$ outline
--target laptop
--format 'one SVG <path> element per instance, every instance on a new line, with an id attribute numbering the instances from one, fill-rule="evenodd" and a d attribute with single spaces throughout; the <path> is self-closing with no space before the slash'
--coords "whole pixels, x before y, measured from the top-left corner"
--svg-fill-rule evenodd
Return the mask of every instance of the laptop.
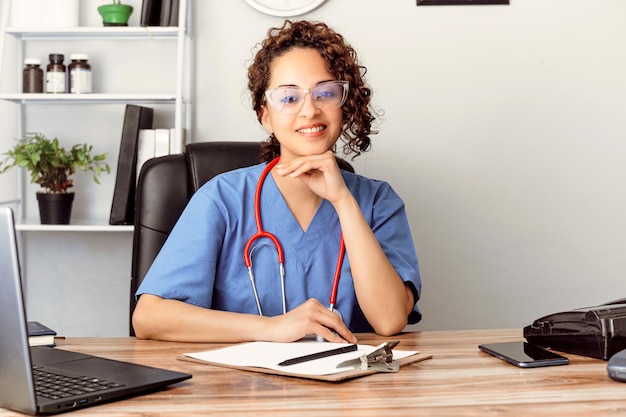
<path id="1" fill-rule="evenodd" d="M 39 414 L 54 414 L 111 401 L 152 391 L 191 378 L 189 374 L 97 357 L 50 347 L 29 347 L 26 317 L 13 213 L 11 207 L 0 207 L 0 293 L 0 406 L 32 415 Z M 70 384 L 70 388 L 63 388 L 61 384 Z M 42 377 L 44 382 L 35 382 Z"/>

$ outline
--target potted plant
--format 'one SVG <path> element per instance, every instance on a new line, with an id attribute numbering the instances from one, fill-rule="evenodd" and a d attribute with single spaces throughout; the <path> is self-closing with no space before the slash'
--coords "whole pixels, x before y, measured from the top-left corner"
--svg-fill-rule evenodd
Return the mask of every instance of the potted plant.
<path id="1" fill-rule="evenodd" d="M 73 186 L 73 181 L 70 177 L 77 169 L 93 172 L 93 180 L 98 184 L 100 183 L 98 178 L 103 170 L 110 174 L 110 167 L 105 161 L 108 155 L 107 153 L 92 156 L 92 146 L 85 144 L 77 144 L 68 150 L 60 146 L 57 137 L 51 140 L 41 133 L 28 134 L 23 138 L 17 141 L 16 145 L 6 153 L 7 157 L 0 163 L 0 174 L 5 172 L 14 167 L 26 168 L 31 176 L 31 182 L 40 185 L 43 190 L 37 192 L 37 199 L 39 204 L 41 224 L 69 224 L 74 193 L 67 190 Z"/>
<path id="2" fill-rule="evenodd" d="M 102 17 L 104 26 L 128 26 L 128 22 L 129 18 L 133 11 L 133 7 L 129 5 L 120 4 L 120 0 L 113 0 L 112 4 L 106 4 L 98 7 L 98 12 Z"/>

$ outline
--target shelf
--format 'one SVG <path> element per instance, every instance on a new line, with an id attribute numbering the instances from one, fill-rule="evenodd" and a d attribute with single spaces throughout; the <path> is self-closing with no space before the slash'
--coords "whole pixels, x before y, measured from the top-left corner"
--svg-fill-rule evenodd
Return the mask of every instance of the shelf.
<path id="1" fill-rule="evenodd" d="M 16 104 L 17 134 L 10 136 L 21 137 L 43 116 L 36 109 L 31 120 L 27 120 L 29 106 L 59 106 L 69 120 L 74 112 L 68 107 L 80 105 L 105 105 L 172 106 L 163 110 L 174 115 L 175 138 L 182 143 L 191 124 L 188 110 L 190 69 L 188 54 L 189 26 L 191 14 L 190 0 L 180 0 L 179 17 L 180 26 L 124 26 L 102 26 L 94 22 L 94 26 L 58 27 L 39 27 L 35 25 L 27 27 L 8 26 L 9 21 L 7 12 L 11 4 L 22 0 L 0 1 L 3 6 L 0 15 L 0 79 L 6 71 L 2 63 L 5 58 L 6 41 L 10 39 L 16 48 L 15 59 L 16 88 L 0 92 L 0 101 L 7 101 Z M 148 89 L 120 89 L 118 84 L 113 83 L 110 89 L 105 89 L 106 93 L 61 94 L 43 93 L 36 94 L 22 93 L 22 63 L 28 50 L 27 45 L 30 41 L 35 44 L 35 49 L 50 45 L 67 45 L 73 42 L 84 42 L 88 53 L 92 44 L 96 49 L 104 51 L 102 59 L 114 59 L 118 48 L 128 44 L 130 49 L 145 46 L 157 58 L 166 59 L 173 64 L 175 59 L 175 85 L 150 84 L 144 83 Z M 17 197 L 16 212 L 20 214 L 15 229 L 21 232 L 133 232 L 134 225 L 108 225 L 108 219 L 93 213 L 93 208 L 82 214 L 89 219 L 72 219 L 71 225 L 41 225 L 38 216 L 19 218 L 26 215 L 24 208 L 24 196 L 28 179 L 23 174 L 17 177 Z M 143 57 L 141 53 L 132 59 L 134 63 L 141 64 Z M 119 134 L 111 135 L 113 141 L 119 140 Z M 89 0 L 78 0 L 84 6 Z M 159 73 L 155 71 L 152 75 L 158 77 Z M 170 50 L 175 46 L 175 53 Z M 167 79 L 174 79 L 173 75 Z"/>
<path id="2" fill-rule="evenodd" d="M 23 219 L 16 222 L 16 230 L 21 231 L 32 231 L 43 232 L 47 231 L 58 232 L 131 232 L 135 229 L 133 225 L 113 225 L 105 224 L 105 220 L 72 220 L 72 224 L 66 225 L 59 225 L 41 224 L 39 219 Z"/>
<path id="3" fill-rule="evenodd" d="M 68 40 L 94 39 L 176 39 L 179 34 L 179 27 L 159 27 L 155 26 L 145 27 L 106 27 L 84 27 L 62 28 L 19 28 L 7 27 L 6 33 L 22 40 L 43 40 L 47 41 Z"/>
<path id="4" fill-rule="evenodd" d="M 23 104 L 50 103 L 61 104 L 69 104 L 73 103 L 86 104 L 125 104 L 148 103 L 174 103 L 176 100 L 176 94 L 95 94 L 91 93 L 83 94 L 56 94 L 46 93 L 42 94 L 38 93 L 10 93 L 8 94 L 0 94 L 0 99 Z"/>

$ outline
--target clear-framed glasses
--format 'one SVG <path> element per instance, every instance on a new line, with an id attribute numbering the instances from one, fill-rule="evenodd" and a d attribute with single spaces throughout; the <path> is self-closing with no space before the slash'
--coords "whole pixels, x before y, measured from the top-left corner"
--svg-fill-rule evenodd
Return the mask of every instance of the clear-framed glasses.
<path id="1" fill-rule="evenodd" d="M 289 86 L 279 87 L 265 92 L 267 100 L 276 111 L 287 114 L 293 114 L 299 112 L 303 107 L 306 95 L 311 94 L 313 101 L 318 108 L 340 108 L 345 102 L 350 84 L 346 81 L 337 80 L 339 81 L 329 81 L 321 83 L 311 89 L 305 89 L 295 86 Z"/>

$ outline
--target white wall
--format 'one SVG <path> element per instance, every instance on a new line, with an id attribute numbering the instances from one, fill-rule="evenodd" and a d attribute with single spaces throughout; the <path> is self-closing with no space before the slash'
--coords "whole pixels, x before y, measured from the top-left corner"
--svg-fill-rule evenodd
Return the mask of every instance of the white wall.
<path id="1" fill-rule="evenodd" d="M 359 173 L 389 181 L 405 200 L 423 276 L 422 321 L 415 329 L 441 329 L 522 327 L 543 314 L 594 304 L 625 296 L 626 240 L 626 166 L 620 158 L 626 153 L 624 115 L 626 108 L 626 3 L 622 0 L 512 0 L 510 6 L 446 6 L 416 7 L 414 0 L 327 0 L 320 8 L 302 17 L 325 21 L 343 33 L 360 54 L 374 92 L 375 104 L 385 112 L 374 140 L 374 150 L 354 162 Z M 130 266 L 130 235 L 48 234 L 27 234 L 27 264 L 29 283 L 29 313 L 70 335 L 122 335 L 126 333 L 127 282 Z M 246 71 L 255 43 L 261 40 L 270 26 L 280 25 L 283 19 L 262 15 L 241 0 L 229 1 L 192 1 L 195 52 L 192 140 L 259 140 L 265 138 L 246 97 Z M 116 160 L 121 123 L 120 108 L 102 110 L 107 121 L 96 132 L 107 137 L 96 142 Z M 84 209 L 108 210 L 113 181 L 110 177 L 98 188 L 84 180 L 80 187 L 91 191 Z M 52 311 L 41 273 L 47 265 L 52 270 L 55 293 L 56 310 Z M 92 315 L 66 314 L 74 308 L 76 297 L 94 300 Z M 15 126 L 14 106 L 0 102 L 0 126 Z M 0 176 L 0 199 L 7 198 L 15 187 L 10 174 Z M 59 259 L 75 253 L 84 262 L 77 268 L 64 267 Z M 94 132 L 93 121 L 83 123 L 72 119 L 74 132 Z M 96 16 L 81 9 L 81 24 L 98 24 Z M 9 147 L 11 130 L 1 133 L 0 150 Z M 50 124 L 51 135 L 64 135 L 63 127 Z M 132 53 L 119 65 L 133 66 Z M 62 235 L 62 246 L 50 242 L 55 235 Z M 96 2 L 81 0 L 81 6 L 95 8 Z M 147 84 L 154 81 L 135 77 L 132 82 Z M 107 308 L 96 301 L 103 298 L 111 299 Z"/>

